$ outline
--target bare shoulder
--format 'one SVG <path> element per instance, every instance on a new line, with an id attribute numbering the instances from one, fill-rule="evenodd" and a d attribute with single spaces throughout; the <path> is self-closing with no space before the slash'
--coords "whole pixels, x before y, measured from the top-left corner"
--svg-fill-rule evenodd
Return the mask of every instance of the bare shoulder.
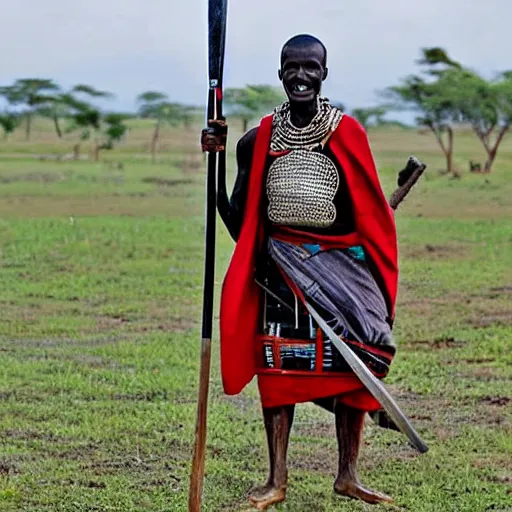
<path id="1" fill-rule="evenodd" d="M 238 141 L 236 153 L 239 170 L 241 168 L 249 168 L 251 164 L 255 143 L 258 128 L 257 127 L 250 130 Z"/>
<path id="2" fill-rule="evenodd" d="M 237 153 L 247 154 L 251 154 L 255 143 L 256 137 L 258 131 L 258 127 L 255 127 L 244 134 L 238 142 L 237 147 Z"/>

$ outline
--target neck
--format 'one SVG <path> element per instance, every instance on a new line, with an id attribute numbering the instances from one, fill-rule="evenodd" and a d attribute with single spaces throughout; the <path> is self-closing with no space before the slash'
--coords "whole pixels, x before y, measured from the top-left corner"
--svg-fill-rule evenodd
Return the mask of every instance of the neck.
<path id="1" fill-rule="evenodd" d="M 311 102 L 305 103 L 290 103 L 290 119 L 293 125 L 298 128 L 303 128 L 309 125 L 317 112 L 317 106 L 318 108 L 316 97 L 315 100 Z"/>

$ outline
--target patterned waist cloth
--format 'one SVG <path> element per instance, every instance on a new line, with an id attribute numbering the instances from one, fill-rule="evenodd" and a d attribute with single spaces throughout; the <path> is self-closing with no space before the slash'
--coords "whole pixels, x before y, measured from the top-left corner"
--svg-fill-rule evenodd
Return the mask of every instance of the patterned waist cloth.
<path id="1" fill-rule="evenodd" d="M 377 377 L 384 377 L 387 373 L 395 352 L 391 329 L 386 320 L 387 312 L 384 299 L 366 264 L 363 247 L 357 245 L 339 249 L 324 250 L 321 244 L 298 241 L 293 242 L 270 238 L 268 242 L 268 258 L 265 268 L 260 270 L 258 280 L 268 289 L 263 298 L 263 313 L 259 352 L 259 373 L 285 374 L 330 375 L 334 376 L 351 371 L 344 359 L 311 318 L 300 298 L 301 295 L 314 306 L 335 332 L 347 342 L 350 347 Z"/>

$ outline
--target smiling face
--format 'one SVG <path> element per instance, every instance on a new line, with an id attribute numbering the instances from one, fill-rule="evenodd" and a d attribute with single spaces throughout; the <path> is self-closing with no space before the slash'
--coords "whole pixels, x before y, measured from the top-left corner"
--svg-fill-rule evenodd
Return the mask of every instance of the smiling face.
<path id="1" fill-rule="evenodd" d="M 285 45 L 282 54 L 279 76 L 283 83 L 284 88 L 290 103 L 301 104 L 310 103 L 315 101 L 321 90 L 322 83 L 327 76 L 326 59 L 326 54 L 325 49 L 321 43 L 315 40 L 307 40 Z"/>

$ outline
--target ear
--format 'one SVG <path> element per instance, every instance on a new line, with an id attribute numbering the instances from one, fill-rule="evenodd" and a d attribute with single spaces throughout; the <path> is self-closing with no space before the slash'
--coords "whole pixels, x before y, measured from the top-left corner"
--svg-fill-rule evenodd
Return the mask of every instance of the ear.
<path id="1" fill-rule="evenodd" d="M 282 72 L 280 68 L 278 71 L 278 76 L 280 81 L 282 81 Z"/>
<path id="2" fill-rule="evenodd" d="M 328 68 L 326 67 L 324 71 L 323 77 L 322 80 L 325 81 L 328 75 Z"/>

